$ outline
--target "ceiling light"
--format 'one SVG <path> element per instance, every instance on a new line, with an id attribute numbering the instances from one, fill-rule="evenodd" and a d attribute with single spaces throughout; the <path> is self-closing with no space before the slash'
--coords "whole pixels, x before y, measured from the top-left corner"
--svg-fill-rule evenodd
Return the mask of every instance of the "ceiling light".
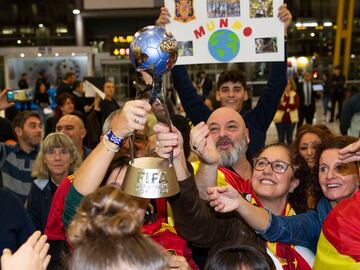
<path id="1" fill-rule="evenodd" d="M 333 25 L 332 22 L 328 21 L 326 22 L 324 22 L 323 25 L 325 27 L 331 27 Z"/>
<path id="2" fill-rule="evenodd" d="M 41 23 L 37 26 L 40 28 L 43 28 L 44 26 L 45 25 Z"/>
<path id="3" fill-rule="evenodd" d="M 17 40 L 17 44 L 21 44 L 23 42 L 21 40 Z"/>
<path id="4" fill-rule="evenodd" d="M 76 15 L 80 14 L 80 10 L 79 9 L 75 9 L 71 12 L 75 15 Z"/>
<path id="5" fill-rule="evenodd" d="M 305 27 L 317 27 L 318 25 L 318 23 L 316 22 L 304 22 L 303 25 Z"/>

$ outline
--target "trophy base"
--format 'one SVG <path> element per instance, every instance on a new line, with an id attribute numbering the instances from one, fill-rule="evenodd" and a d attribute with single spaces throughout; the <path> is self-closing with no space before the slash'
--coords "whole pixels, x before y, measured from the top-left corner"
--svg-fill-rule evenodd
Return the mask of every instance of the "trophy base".
<path id="1" fill-rule="evenodd" d="M 123 191 L 130 195 L 138 197 L 151 199 L 169 197 L 175 195 L 180 191 L 174 167 L 170 167 L 169 161 L 165 159 L 152 157 L 141 157 L 133 160 L 133 162 L 129 162 L 129 166 L 125 175 L 122 187 Z"/>

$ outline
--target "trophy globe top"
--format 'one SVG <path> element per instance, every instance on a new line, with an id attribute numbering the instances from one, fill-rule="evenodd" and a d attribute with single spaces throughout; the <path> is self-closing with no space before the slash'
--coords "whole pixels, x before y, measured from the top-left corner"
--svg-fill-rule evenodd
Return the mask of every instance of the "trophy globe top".
<path id="1" fill-rule="evenodd" d="M 177 41 L 171 33 L 166 31 L 164 28 L 156 26 L 147 26 L 136 32 L 130 46 L 129 53 L 131 61 L 137 70 L 149 71 L 154 77 L 160 77 L 167 72 L 170 71 L 176 62 L 178 55 Z"/>

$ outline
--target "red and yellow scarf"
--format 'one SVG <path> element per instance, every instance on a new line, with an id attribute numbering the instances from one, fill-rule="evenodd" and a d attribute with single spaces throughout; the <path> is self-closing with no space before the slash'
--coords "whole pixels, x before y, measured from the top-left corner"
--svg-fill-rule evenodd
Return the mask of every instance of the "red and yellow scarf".
<path id="1" fill-rule="evenodd" d="M 302 256 L 295 250 L 294 246 L 278 242 L 267 242 L 267 246 L 270 251 L 275 255 L 280 262 L 284 270 L 311 270 L 311 268 Z M 244 194 L 248 194 L 247 198 L 250 203 L 259 207 L 263 207 L 261 203 L 253 192 L 250 181 L 243 179 L 233 172 L 225 168 L 219 167 L 220 175 L 224 178 L 225 182 L 235 188 L 239 193 Z M 287 203 L 283 211 L 282 216 L 291 216 L 296 214 L 295 212 L 289 203 Z M 224 185 L 224 183 L 218 181 L 218 185 Z"/>
<path id="2" fill-rule="evenodd" d="M 267 245 L 268 249 L 272 252 L 279 261 L 282 266 L 283 270 L 311 270 L 311 268 L 302 256 L 296 251 L 295 247 L 289 244 L 278 242 L 269 242 L 268 240 Z M 282 213 L 283 216 L 291 216 L 296 214 L 294 210 L 289 203 L 287 203 Z M 251 191 L 250 203 L 259 207 L 263 207 L 261 203 L 255 195 Z M 248 200 L 248 195 L 247 198 Z"/>
<path id="3" fill-rule="evenodd" d="M 313 270 L 340 270 L 344 269 L 351 270 L 360 269 L 360 207 L 360 190 L 355 195 L 350 198 L 340 202 L 328 215 L 323 224 L 322 231 L 318 243 L 314 266 Z"/>

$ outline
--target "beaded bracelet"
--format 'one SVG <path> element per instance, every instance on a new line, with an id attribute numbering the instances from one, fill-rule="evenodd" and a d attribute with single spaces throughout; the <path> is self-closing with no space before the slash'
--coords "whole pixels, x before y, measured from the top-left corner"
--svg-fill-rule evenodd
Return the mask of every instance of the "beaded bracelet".
<path id="1" fill-rule="evenodd" d="M 109 141 L 106 135 L 104 136 L 103 136 L 102 140 L 107 150 L 107 151 L 114 152 L 118 152 L 120 148 L 120 146 L 111 147 L 108 142 L 109 142 Z"/>

